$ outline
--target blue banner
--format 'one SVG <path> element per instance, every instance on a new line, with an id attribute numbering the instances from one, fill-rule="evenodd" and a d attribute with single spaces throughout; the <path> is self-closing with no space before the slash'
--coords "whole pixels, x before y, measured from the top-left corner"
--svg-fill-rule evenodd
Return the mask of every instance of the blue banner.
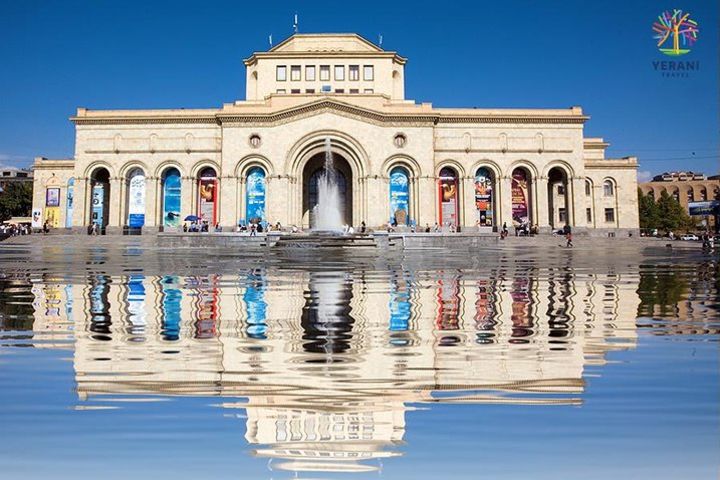
<path id="1" fill-rule="evenodd" d="M 181 219 L 180 207 L 181 201 L 181 179 L 179 171 L 175 168 L 171 168 L 165 172 L 163 187 L 163 226 L 172 227 L 179 227 Z"/>
<path id="2" fill-rule="evenodd" d="M 409 224 L 409 177 L 407 172 L 404 168 L 398 167 L 391 171 L 390 178 L 390 207 L 391 221 L 394 220 L 399 224 Z"/>
<path id="3" fill-rule="evenodd" d="M 105 190 L 105 185 L 100 183 L 93 185 L 92 192 L 92 222 L 97 224 L 101 229 L 104 225 L 104 212 Z"/>
<path id="4" fill-rule="evenodd" d="M 266 190 L 265 173 L 261 168 L 257 167 L 251 170 L 247 176 L 246 201 L 246 219 L 249 221 L 259 222 L 265 220 L 265 202 Z"/>

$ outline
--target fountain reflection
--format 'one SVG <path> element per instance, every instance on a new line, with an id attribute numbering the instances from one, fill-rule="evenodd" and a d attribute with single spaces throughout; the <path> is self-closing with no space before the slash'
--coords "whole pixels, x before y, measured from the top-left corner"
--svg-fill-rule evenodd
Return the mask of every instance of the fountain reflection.
<path id="1" fill-rule="evenodd" d="M 587 365 L 603 365 L 607 351 L 636 346 L 636 313 L 640 304 L 637 272 L 577 275 L 564 269 L 519 268 L 495 270 L 484 276 L 464 271 L 366 270 L 335 271 L 279 270 L 263 267 L 231 275 L 181 276 L 90 276 L 86 285 L 44 280 L 33 285 L 36 331 L 74 332 L 74 363 L 78 394 L 82 403 L 112 395 L 169 395 L 222 396 L 222 408 L 246 410 L 246 436 L 255 456 L 274 459 L 273 470 L 363 472 L 378 468 L 376 459 L 402 455 L 406 411 L 421 403 L 579 404 L 585 387 L 583 372 Z"/>

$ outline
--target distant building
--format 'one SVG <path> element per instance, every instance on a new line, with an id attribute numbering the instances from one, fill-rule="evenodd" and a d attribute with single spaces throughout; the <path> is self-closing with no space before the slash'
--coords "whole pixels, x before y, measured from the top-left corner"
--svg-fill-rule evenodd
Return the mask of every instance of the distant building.
<path id="1" fill-rule="evenodd" d="M 33 183 L 33 171 L 29 169 L 21 169 L 13 167 L 4 167 L 0 172 L 0 191 L 3 191 L 8 184 L 13 183 Z"/>
<path id="2" fill-rule="evenodd" d="M 688 171 L 686 172 L 666 172 L 655 176 L 651 181 L 642 183 L 638 185 L 643 194 L 649 195 L 657 200 L 664 191 L 676 199 L 687 210 L 690 202 L 720 201 L 720 175 L 716 175 L 708 177 L 701 173 Z M 714 227 L 715 223 L 715 219 L 710 215 L 709 220 L 710 227 Z"/>

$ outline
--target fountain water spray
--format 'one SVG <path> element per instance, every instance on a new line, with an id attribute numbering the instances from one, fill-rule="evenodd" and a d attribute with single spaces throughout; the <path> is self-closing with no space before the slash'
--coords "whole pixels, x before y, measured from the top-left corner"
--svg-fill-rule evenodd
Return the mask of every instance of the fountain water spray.
<path id="1" fill-rule="evenodd" d="M 314 231 L 340 232 L 343 228 L 343 215 L 341 209 L 342 205 L 338 181 L 339 172 L 335 168 L 334 164 L 330 138 L 325 138 L 325 158 L 324 169 L 318 180 L 318 202 L 314 209 L 315 222 Z"/>

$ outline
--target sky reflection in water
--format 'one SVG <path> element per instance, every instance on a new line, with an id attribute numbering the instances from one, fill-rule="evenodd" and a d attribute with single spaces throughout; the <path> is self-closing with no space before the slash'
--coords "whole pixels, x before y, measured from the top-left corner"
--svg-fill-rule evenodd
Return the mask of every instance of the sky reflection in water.
<path id="1" fill-rule="evenodd" d="M 167 268 L 179 274 L 162 275 L 136 261 L 125 259 L 125 272 L 103 271 L 107 253 L 86 254 L 95 272 L 14 270 L 0 280 L 2 335 L 0 379 L 4 447 L 0 453 L 0 474 L 30 478 L 126 478 L 130 471 L 157 478 L 366 478 L 504 478 L 561 476 L 659 478 L 713 478 L 718 468 L 717 265 L 708 258 L 674 259 L 573 266 L 559 261 L 493 261 L 484 268 L 426 268 L 421 260 L 356 264 L 347 261 L 327 270 L 312 264 L 283 268 L 266 259 L 220 268 L 215 273 L 191 275 L 194 268 Z"/>

